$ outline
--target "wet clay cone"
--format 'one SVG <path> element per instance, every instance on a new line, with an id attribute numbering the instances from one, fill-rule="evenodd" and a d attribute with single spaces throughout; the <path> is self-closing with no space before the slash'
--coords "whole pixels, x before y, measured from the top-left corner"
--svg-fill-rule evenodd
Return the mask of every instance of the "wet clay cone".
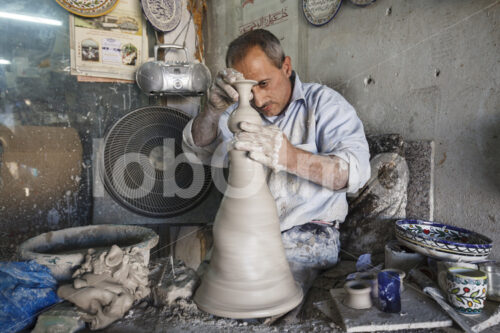
<path id="1" fill-rule="evenodd" d="M 229 154 L 230 164 L 228 186 L 216 217 L 213 230 L 214 238 L 214 247 L 209 267 L 203 276 L 201 285 L 195 294 L 194 301 L 204 311 L 218 316 L 241 319 L 267 317 L 286 313 L 298 305 L 303 297 L 302 290 L 294 280 L 287 261 L 281 239 L 278 214 L 275 202 L 265 181 L 265 175 L 263 166 L 247 157 L 247 152 L 231 150 Z M 239 95 L 240 106 L 233 113 L 228 122 L 229 129 L 234 133 L 239 131 L 238 123 L 244 121 L 261 124 L 261 118 L 249 103 L 251 88 L 257 82 L 248 80 L 242 80 L 234 83 Z"/>

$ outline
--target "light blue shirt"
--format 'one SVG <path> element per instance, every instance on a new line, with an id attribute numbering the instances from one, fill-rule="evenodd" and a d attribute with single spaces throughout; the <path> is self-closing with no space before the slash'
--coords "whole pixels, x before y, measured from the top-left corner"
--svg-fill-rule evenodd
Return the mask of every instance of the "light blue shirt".
<path id="1" fill-rule="evenodd" d="M 282 231 L 289 229 L 294 226 L 304 224 L 313 220 L 334 221 L 343 222 L 348 210 L 346 192 L 354 193 L 366 183 L 370 176 L 369 152 L 363 126 L 354 109 L 340 94 L 326 86 L 313 83 L 302 83 L 294 72 L 294 85 L 291 100 L 287 109 L 278 116 L 268 117 L 261 115 L 264 125 L 275 125 L 286 135 L 291 144 L 298 148 L 320 155 L 335 155 L 349 163 L 349 176 L 347 188 L 339 191 L 333 191 L 292 174 L 283 171 L 276 173 L 268 172 L 268 185 L 276 202 L 280 219 L 280 227 Z M 227 151 L 221 143 L 229 143 L 234 136 L 227 126 L 229 115 L 236 109 L 237 103 L 227 109 L 220 118 L 218 137 L 209 145 L 201 148 L 195 145 L 192 136 L 192 119 L 186 126 L 183 133 L 183 151 L 193 153 L 205 164 L 219 166 Z"/>

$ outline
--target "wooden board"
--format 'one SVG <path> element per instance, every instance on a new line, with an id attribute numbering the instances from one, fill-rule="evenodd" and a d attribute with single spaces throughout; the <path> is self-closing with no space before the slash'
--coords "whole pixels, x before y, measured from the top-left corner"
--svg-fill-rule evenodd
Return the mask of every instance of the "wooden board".
<path id="1" fill-rule="evenodd" d="M 333 311 L 337 311 L 341 318 L 342 324 L 347 332 L 362 332 L 385 331 L 408 329 L 420 329 L 444 327 L 452 326 L 453 322 L 436 303 L 425 295 L 409 286 L 408 286 L 401 296 L 401 307 L 402 311 L 399 313 L 386 313 L 381 311 L 374 305 L 370 309 L 360 310 L 352 309 L 344 305 L 342 301 L 345 295 L 344 289 L 330 289 L 333 301 Z"/>

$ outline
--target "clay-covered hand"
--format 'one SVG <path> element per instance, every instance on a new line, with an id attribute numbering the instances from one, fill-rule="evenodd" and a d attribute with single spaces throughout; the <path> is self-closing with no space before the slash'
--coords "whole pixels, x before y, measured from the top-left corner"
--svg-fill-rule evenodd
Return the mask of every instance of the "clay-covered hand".
<path id="1" fill-rule="evenodd" d="M 287 152 L 287 147 L 291 146 L 291 145 L 286 137 L 279 128 L 273 125 L 269 126 L 264 126 L 246 122 L 241 122 L 239 125 L 242 131 L 235 134 L 234 143 L 234 148 L 238 150 L 248 151 L 250 158 L 270 168 L 275 172 L 286 170 Z"/>
<path id="2" fill-rule="evenodd" d="M 218 73 L 211 88 L 209 93 L 208 104 L 208 108 L 210 108 L 212 112 L 220 114 L 225 110 L 231 105 L 238 101 L 239 96 L 236 90 L 232 85 L 236 80 L 244 79 L 244 75 L 232 68 L 226 68 Z"/>

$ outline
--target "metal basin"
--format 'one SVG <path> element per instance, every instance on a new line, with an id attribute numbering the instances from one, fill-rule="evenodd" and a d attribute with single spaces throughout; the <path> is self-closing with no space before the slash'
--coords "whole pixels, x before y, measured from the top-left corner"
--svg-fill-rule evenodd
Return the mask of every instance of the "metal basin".
<path id="1" fill-rule="evenodd" d="M 157 245 L 159 237 L 153 230 L 143 227 L 127 225 L 108 225 L 94 225 L 70 228 L 44 233 L 30 239 L 22 243 L 18 248 L 19 257 L 23 260 L 34 260 L 50 269 L 55 279 L 59 281 L 63 281 L 70 280 L 73 272 L 83 261 L 86 254 L 89 248 L 93 248 L 98 252 L 107 251 L 114 244 L 123 249 L 139 248 L 144 256 L 146 265 L 149 263 L 150 249 Z"/>

